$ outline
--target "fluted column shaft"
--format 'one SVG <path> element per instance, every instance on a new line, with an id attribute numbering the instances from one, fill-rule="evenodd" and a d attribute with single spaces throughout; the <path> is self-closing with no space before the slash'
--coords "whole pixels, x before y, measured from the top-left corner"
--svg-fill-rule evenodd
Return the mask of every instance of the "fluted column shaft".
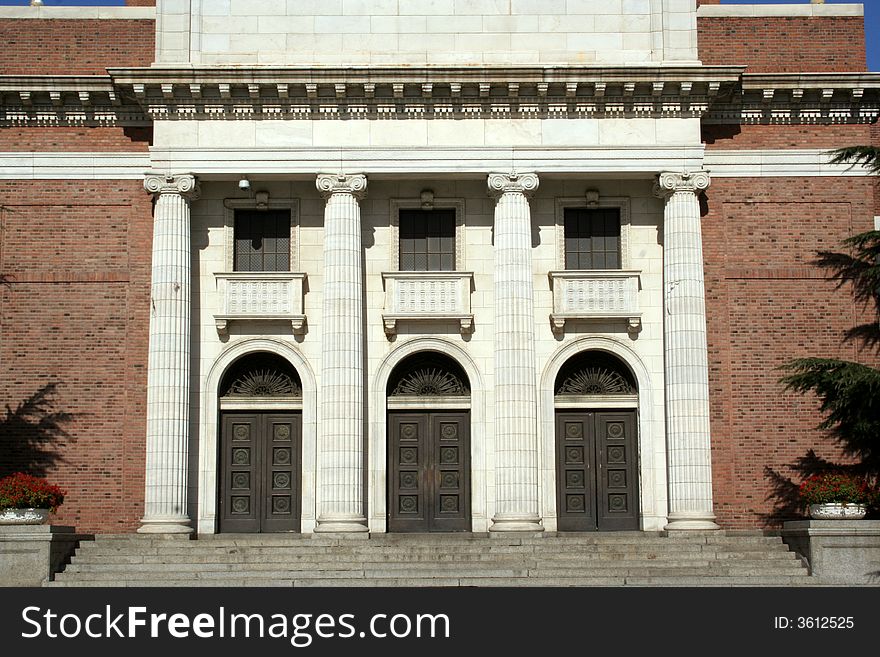
<path id="1" fill-rule="evenodd" d="M 147 390 L 145 497 L 145 510 L 139 533 L 188 533 L 192 531 L 187 511 L 187 471 L 188 467 L 191 297 L 190 201 L 198 197 L 197 180 L 191 175 L 149 175 L 145 179 L 145 189 L 155 195 L 149 335 Z"/>
<path id="2" fill-rule="evenodd" d="M 321 400 L 320 423 L 318 513 L 316 532 L 367 532 L 364 508 L 364 416 L 364 376 L 363 353 L 364 337 L 362 311 L 363 285 L 360 210 L 359 201 L 366 193 L 367 179 L 362 175 L 318 175 L 317 187 L 326 200 L 324 225 Z"/>
<path id="3" fill-rule="evenodd" d="M 542 531 L 538 502 L 536 358 L 534 340 L 533 276 L 531 258 L 531 218 L 528 196 L 538 188 L 538 177 L 532 173 L 520 174 L 490 174 L 488 181 L 489 191 L 496 199 L 494 219 L 495 270 L 494 279 L 495 329 L 495 403 L 496 511 L 490 531 Z"/>
<path id="4" fill-rule="evenodd" d="M 690 173 L 664 173 L 659 176 L 656 192 L 665 199 L 664 220 L 664 312 L 666 410 L 669 508 L 668 530 L 718 530 L 714 520 L 712 485 L 707 344 L 705 301 L 700 212 L 698 194 L 709 186 L 709 177 L 704 171 Z"/>

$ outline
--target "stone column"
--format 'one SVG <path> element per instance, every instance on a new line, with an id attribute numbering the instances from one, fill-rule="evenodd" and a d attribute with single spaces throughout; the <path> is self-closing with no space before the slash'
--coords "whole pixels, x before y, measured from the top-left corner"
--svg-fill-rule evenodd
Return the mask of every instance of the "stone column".
<path id="1" fill-rule="evenodd" d="M 704 170 L 688 173 L 661 173 L 654 192 L 665 200 L 664 219 L 664 311 L 666 414 L 669 506 L 669 521 L 666 530 L 715 530 L 712 488 L 707 343 L 700 210 L 698 194 L 709 186 L 709 176 Z"/>
<path id="2" fill-rule="evenodd" d="M 367 180 L 364 175 L 318 175 L 316 186 L 326 200 L 324 224 L 321 394 L 318 460 L 319 475 L 317 532 L 368 532 L 364 510 L 364 336 L 362 310 L 363 286 L 361 231 L 359 200 L 366 194 Z"/>
<path id="3" fill-rule="evenodd" d="M 147 388 L 145 510 L 139 533 L 185 534 L 192 532 L 187 511 L 187 485 L 190 397 L 191 270 L 190 201 L 198 197 L 198 184 L 193 175 L 147 174 L 144 188 L 155 197 L 152 260 Z"/>
<path id="4" fill-rule="evenodd" d="M 494 222 L 495 271 L 494 278 L 495 313 L 495 397 L 496 513 L 489 531 L 543 531 L 538 502 L 536 359 L 534 341 L 533 275 L 531 256 L 531 218 L 528 197 L 538 188 L 538 177 L 534 173 L 514 174 L 493 174 L 488 177 L 489 193 L 496 198 Z"/>

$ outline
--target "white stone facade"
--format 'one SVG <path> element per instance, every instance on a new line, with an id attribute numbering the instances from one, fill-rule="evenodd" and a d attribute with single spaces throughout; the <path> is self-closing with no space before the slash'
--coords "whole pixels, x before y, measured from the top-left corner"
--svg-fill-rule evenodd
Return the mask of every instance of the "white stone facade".
<path id="1" fill-rule="evenodd" d="M 696 17 L 691 0 L 425 0 L 165 0 L 159 2 L 157 59 L 160 65 L 190 63 L 203 66 L 234 64 L 284 65 L 327 64 L 472 66 L 477 65 L 628 64 L 696 61 Z"/>
<path id="2" fill-rule="evenodd" d="M 666 171 L 707 181 L 700 138 L 700 103 L 729 78 L 729 71 L 705 72 L 696 60 L 695 13 L 687 0 L 630 0 L 603 2 L 459 0 L 352 2 L 167 0 L 158 6 L 158 63 L 148 72 L 131 72 L 132 92 L 156 101 L 151 169 L 198 178 L 202 196 L 191 203 L 192 284 L 190 380 L 177 383 L 190 391 L 188 467 L 177 486 L 187 485 L 188 515 L 199 534 L 218 532 L 219 388 L 224 372 L 240 356 L 259 351 L 278 353 L 296 368 L 302 383 L 301 532 L 385 532 L 388 528 L 387 384 L 396 365 L 422 350 L 441 352 L 460 364 L 470 384 L 470 514 L 472 531 L 556 531 L 558 518 L 554 384 L 567 360 L 590 349 L 613 354 L 632 372 L 639 393 L 630 399 L 590 408 L 633 408 L 637 414 L 638 526 L 645 531 L 665 528 L 673 511 L 702 513 L 693 528 L 712 528 L 711 474 L 687 460 L 693 446 L 669 432 L 671 412 L 700 435 L 685 438 L 708 448 L 710 427 L 691 423 L 705 408 L 669 403 L 669 345 L 688 363 L 691 349 L 703 350 L 681 385 L 706 379 L 704 309 L 696 306 L 680 334 L 665 324 L 664 246 L 670 241 L 670 212 L 692 228 L 700 225 L 696 195 L 667 202 L 653 194 L 658 176 Z M 231 272 L 234 211 L 260 207 L 288 210 L 291 217 L 290 270 L 260 279 Z M 399 272 L 398 211 L 423 207 L 455 209 L 455 269 L 429 276 Z M 566 273 L 563 216 L 566 208 L 613 208 L 620 216 L 620 268 L 609 272 Z M 632 94 L 642 95 L 640 116 L 625 116 L 614 109 Z M 273 78 L 273 65 L 305 67 L 292 78 Z M 356 65 L 345 80 L 320 69 L 335 64 Z M 602 67 L 586 73 L 582 65 L 635 65 L 628 74 Z M 228 66 L 261 67 L 250 83 Z M 181 72 L 179 65 L 196 65 L 198 81 Z M 663 65 L 685 66 L 670 78 Z"/>
<path id="3" fill-rule="evenodd" d="M 653 195 L 652 180 L 545 179 L 530 200 L 532 234 L 537 233 L 537 244 L 531 248 L 533 293 L 532 329 L 534 333 L 537 484 L 535 495 L 544 529 L 555 530 L 555 473 L 553 457 L 553 382 L 564 361 L 583 350 L 598 349 L 614 353 L 631 367 L 639 383 L 639 430 L 642 519 L 644 529 L 662 529 L 667 517 L 662 294 L 663 249 L 659 239 L 663 221 L 663 203 Z M 472 514 L 474 531 L 488 531 L 497 508 L 495 484 L 496 442 L 494 255 L 493 238 L 494 202 L 485 192 L 485 181 L 429 179 L 369 182 L 369 193 L 360 203 L 365 262 L 364 281 L 367 368 L 365 382 L 368 468 L 367 510 L 370 531 L 385 530 L 385 388 L 391 369 L 406 356 L 419 350 L 443 351 L 460 363 L 470 377 L 472 429 Z M 199 349 L 193 356 L 190 492 L 190 513 L 201 533 L 215 531 L 216 417 L 220 372 L 237 357 L 250 351 L 271 350 L 295 362 L 304 384 L 304 424 L 303 489 L 315 481 L 319 437 L 324 428 L 314 419 L 320 417 L 316 391 L 321 389 L 324 331 L 322 322 L 323 278 L 324 200 L 311 182 L 251 181 L 270 193 L 273 205 L 298 208 L 296 249 L 291 268 L 308 274 L 308 293 L 303 296 L 308 329 L 304 336 L 295 336 L 286 321 L 230 323 L 228 339 L 218 336 L 214 316 L 222 303 L 213 272 L 225 268 L 229 239 L 224 200 L 232 198 L 247 204 L 234 182 L 202 182 L 202 197 L 193 204 L 193 245 L 197 256 L 199 301 L 193 307 Z M 388 271 L 392 248 L 388 207 L 395 202 L 418 199 L 425 186 L 430 186 L 438 199 L 456 199 L 466 210 L 463 232 L 466 245 L 461 268 L 473 272 L 473 333 L 464 339 L 457 319 L 399 323 L 394 341 L 385 334 L 382 314 L 385 302 L 382 273 Z M 554 337 L 550 319 L 554 301 L 547 272 L 560 268 L 557 240 L 559 203 L 571 207 L 586 206 L 585 189 L 598 189 L 600 202 L 628 200 L 631 226 L 628 243 L 630 268 L 640 272 L 639 304 L 643 326 L 634 339 L 619 319 L 576 321 L 560 341 Z M 314 526 L 315 510 L 304 505 L 316 497 L 314 489 L 304 495 L 303 532 Z"/>

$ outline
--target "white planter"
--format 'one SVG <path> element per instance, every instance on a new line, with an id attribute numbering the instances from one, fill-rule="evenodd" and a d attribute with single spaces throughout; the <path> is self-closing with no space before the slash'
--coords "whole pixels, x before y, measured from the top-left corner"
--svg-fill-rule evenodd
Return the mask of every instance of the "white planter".
<path id="1" fill-rule="evenodd" d="M 49 509 L 44 509 L 27 508 L 23 509 L 7 509 L 0 511 L 0 525 L 36 525 L 43 524 L 47 521 L 49 514 Z"/>
<path id="2" fill-rule="evenodd" d="M 828 503 L 824 504 L 813 504 L 809 505 L 809 511 L 811 519 L 824 520 L 833 520 L 837 519 L 848 520 L 862 519 L 866 514 L 866 506 L 862 504 L 836 503 Z"/>

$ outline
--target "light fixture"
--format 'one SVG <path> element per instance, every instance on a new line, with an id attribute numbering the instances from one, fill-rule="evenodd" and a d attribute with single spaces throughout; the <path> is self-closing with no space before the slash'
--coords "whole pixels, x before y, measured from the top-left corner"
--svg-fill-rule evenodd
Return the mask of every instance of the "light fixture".
<path id="1" fill-rule="evenodd" d="M 251 186 L 249 181 L 246 177 L 242 177 L 238 184 L 240 190 L 245 191 L 249 191 Z"/>

